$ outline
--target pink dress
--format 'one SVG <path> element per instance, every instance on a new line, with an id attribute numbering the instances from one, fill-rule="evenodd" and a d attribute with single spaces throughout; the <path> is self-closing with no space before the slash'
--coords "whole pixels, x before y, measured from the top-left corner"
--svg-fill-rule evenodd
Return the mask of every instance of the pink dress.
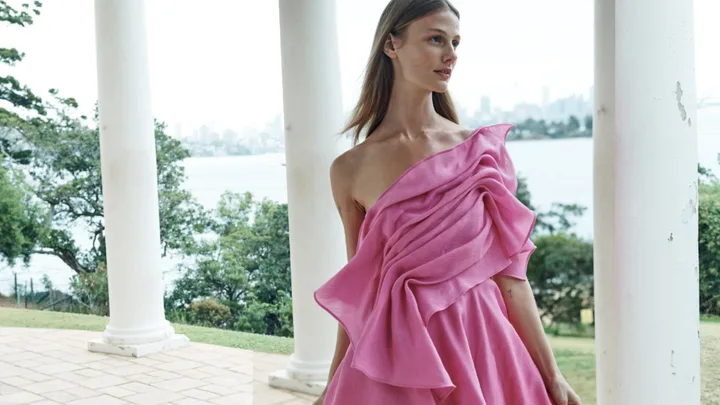
<path id="1" fill-rule="evenodd" d="M 361 228 L 356 255 L 333 277 L 314 293 L 317 303 L 339 321 L 348 333 L 351 344 L 328 389 L 324 405 L 552 405 L 538 370 L 508 318 L 501 292 L 491 277 L 501 274 L 523 279 L 526 274 L 527 262 L 535 247 L 529 238 L 536 216 L 514 197 L 517 183 L 513 165 L 504 144 L 510 125 L 496 125 L 478 129 L 464 142 L 448 150 L 437 153 L 415 164 L 393 183 L 368 212 Z"/>

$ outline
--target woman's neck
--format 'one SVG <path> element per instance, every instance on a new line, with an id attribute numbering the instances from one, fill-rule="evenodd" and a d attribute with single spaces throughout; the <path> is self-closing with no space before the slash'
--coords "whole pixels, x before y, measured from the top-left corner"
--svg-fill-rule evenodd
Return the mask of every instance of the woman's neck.
<path id="1" fill-rule="evenodd" d="M 393 87 L 387 112 L 383 120 L 383 127 L 393 132 L 421 133 L 430 128 L 436 127 L 443 119 L 434 109 L 432 98 L 432 92 L 419 89 L 415 86 L 409 84 L 403 85 L 397 82 Z"/>

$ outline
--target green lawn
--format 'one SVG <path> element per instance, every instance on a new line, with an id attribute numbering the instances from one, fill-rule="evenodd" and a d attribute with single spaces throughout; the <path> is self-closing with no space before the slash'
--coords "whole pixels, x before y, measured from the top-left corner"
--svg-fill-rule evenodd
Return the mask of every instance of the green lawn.
<path id="1" fill-rule="evenodd" d="M 584 405 L 596 405 L 594 340 L 586 338 L 549 337 L 560 367 L 573 387 L 582 397 Z M 292 339 L 282 338 L 184 325 L 174 325 L 177 332 L 188 336 L 192 341 L 264 352 L 290 354 L 293 348 Z M 107 318 L 67 313 L 0 308 L 0 326 L 85 330 L 102 331 L 107 323 Z M 720 322 L 704 319 L 701 329 L 703 405 L 720 405 Z"/>
<path id="2" fill-rule="evenodd" d="M 702 322 L 715 323 L 720 323 L 720 316 L 701 316 L 701 320 Z"/>
<path id="3" fill-rule="evenodd" d="M 187 335 L 190 341 L 244 349 L 262 352 L 291 354 L 293 350 L 293 343 L 292 339 L 216 329 L 174 324 L 176 333 Z M 95 331 L 103 331 L 109 318 L 95 316 L 58 312 L 4 308 L 0 308 L 0 326 L 9 327 L 64 329 Z"/>

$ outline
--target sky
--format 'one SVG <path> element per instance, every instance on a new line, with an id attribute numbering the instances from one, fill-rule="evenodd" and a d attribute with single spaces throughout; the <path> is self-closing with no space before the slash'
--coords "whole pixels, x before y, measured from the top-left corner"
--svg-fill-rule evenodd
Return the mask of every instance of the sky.
<path id="1" fill-rule="evenodd" d="M 216 129 L 261 127 L 282 111 L 282 93 L 278 1 L 266 0 L 147 0 L 147 17 L 153 116 L 173 126 L 180 123 L 184 129 L 211 123 Z M 462 43 L 459 49 L 459 59 L 450 88 L 457 105 L 471 111 L 478 108 L 482 96 L 490 96 L 493 106 L 508 108 L 519 102 L 541 102 L 543 87 L 548 87 L 551 100 L 572 94 L 588 94 L 593 80 L 593 0 L 454 0 L 453 4 L 460 10 Z M 59 89 L 62 95 L 75 97 L 85 109 L 92 110 L 97 97 L 93 0 L 57 0 L 46 2 L 35 24 L 26 28 L 0 28 L 3 46 L 13 46 L 26 53 L 26 59 L 10 72 L 42 96 L 50 87 Z M 357 97 L 377 20 L 387 0 L 336 0 L 344 109 L 351 109 Z M 720 36 L 720 0 L 695 0 L 696 73 L 699 97 L 720 96 L 720 57 L 716 44 Z"/>

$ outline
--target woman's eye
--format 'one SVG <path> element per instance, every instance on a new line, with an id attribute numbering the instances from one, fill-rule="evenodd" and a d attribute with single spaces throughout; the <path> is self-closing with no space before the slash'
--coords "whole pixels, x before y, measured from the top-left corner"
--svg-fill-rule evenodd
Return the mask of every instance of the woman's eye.
<path id="1" fill-rule="evenodd" d="M 431 36 L 431 41 L 438 43 L 442 43 L 442 37 L 440 36 L 433 36 L 432 38 Z"/>

